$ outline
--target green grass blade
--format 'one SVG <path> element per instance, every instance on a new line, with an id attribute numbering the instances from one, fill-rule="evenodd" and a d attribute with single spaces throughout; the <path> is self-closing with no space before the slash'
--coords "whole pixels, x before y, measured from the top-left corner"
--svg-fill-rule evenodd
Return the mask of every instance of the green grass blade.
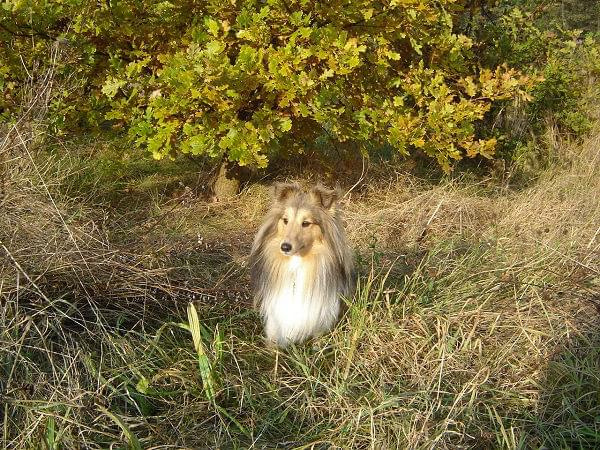
<path id="1" fill-rule="evenodd" d="M 98 409 L 108 416 L 114 422 L 121 428 L 125 435 L 128 441 L 128 446 L 130 450 L 142 450 L 142 447 L 139 441 L 136 437 L 130 430 L 128 426 L 117 416 L 113 413 L 107 409 L 99 405 L 96 405 Z"/>
<path id="2" fill-rule="evenodd" d="M 216 395 L 215 394 L 215 381 L 212 367 L 209 359 L 205 351 L 202 339 L 200 324 L 197 311 L 193 303 L 189 303 L 187 311 L 188 313 L 189 328 L 192 335 L 195 350 L 196 350 L 198 358 L 198 364 L 203 385 L 204 392 L 208 400 L 214 403 Z"/>

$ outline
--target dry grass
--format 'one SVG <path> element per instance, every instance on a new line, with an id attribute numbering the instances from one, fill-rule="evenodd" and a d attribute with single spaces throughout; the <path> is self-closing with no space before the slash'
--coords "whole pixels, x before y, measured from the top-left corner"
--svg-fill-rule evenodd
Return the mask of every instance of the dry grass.
<path id="1" fill-rule="evenodd" d="M 521 192 L 457 179 L 431 183 L 406 174 L 396 174 L 389 183 L 368 179 L 347 197 L 347 223 L 361 271 L 360 287 L 338 329 L 314 343 L 277 354 L 263 346 L 256 315 L 248 308 L 245 257 L 253 234 L 269 201 L 266 186 L 252 185 L 237 199 L 220 205 L 204 201 L 185 191 L 173 198 L 153 193 L 136 214 L 83 202 L 71 187 L 64 193 L 74 176 L 65 161 L 39 156 L 29 144 L 16 154 L 23 167 L 11 180 L 2 201 L 0 221 L 1 260 L 0 369 L 2 445 L 11 448 L 104 448 L 126 444 L 133 448 L 280 447 L 319 448 L 596 447 L 600 445 L 600 231 L 600 133 L 580 147 L 565 147 L 559 163 Z M 189 299 L 195 299 L 200 321 L 195 350 L 186 312 Z"/>

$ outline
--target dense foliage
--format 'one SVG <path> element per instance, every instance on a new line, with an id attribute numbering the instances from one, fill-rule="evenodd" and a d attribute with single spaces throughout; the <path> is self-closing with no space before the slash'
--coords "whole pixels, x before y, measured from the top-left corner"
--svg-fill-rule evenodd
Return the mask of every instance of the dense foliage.
<path id="1" fill-rule="evenodd" d="M 486 65 L 495 65 L 504 63 L 528 73 L 539 73 L 541 80 L 532 91 L 532 100 L 519 112 L 524 117 L 527 126 L 520 130 L 505 130 L 507 134 L 539 132 L 549 119 L 559 127 L 560 131 L 575 136 L 581 136 L 590 129 L 593 119 L 597 114 L 597 108 L 589 102 L 600 95 L 597 80 L 600 75 L 600 3 L 590 4 L 573 0 L 551 1 L 543 4 L 529 0 L 502 1 L 462 26 L 475 41 L 482 44 L 478 50 L 478 58 Z"/>
<path id="2" fill-rule="evenodd" d="M 524 19 L 519 23 L 504 2 L 501 20 L 489 20 L 484 3 L 455 0 L 318 1 L 294 0 L 251 0 L 224 2 L 125 0 L 117 2 L 6 0 L 0 13 L 0 87 L 4 92 L 0 107 L 7 119 L 18 104 L 24 85 L 33 85 L 45 67 L 52 65 L 66 82 L 55 101 L 53 119 L 57 127 L 97 125 L 107 118 L 112 126 L 125 129 L 132 142 L 159 158 L 179 152 L 228 158 L 240 164 L 265 167 L 273 154 L 301 152 L 323 134 L 332 141 L 365 144 L 389 144 L 403 155 L 418 150 L 435 158 L 446 171 L 463 156 L 493 156 L 497 135 L 480 131 L 480 124 L 495 101 L 518 98 L 529 100 L 529 93 L 539 79 L 526 55 L 512 44 L 510 32 L 516 32 L 515 41 L 523 40 L 520 32 L 524 30 L 544 45 L 532 31 L 538 29 Z M 51 48 L 61 47 L 59 63 L 48 58 Z"/>

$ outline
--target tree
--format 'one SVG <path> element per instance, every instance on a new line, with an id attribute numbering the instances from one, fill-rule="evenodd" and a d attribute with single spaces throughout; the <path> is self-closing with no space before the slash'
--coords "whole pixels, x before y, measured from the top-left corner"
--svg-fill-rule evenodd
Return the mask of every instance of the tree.
<path id="1" fill-rule="evenodd" d="M 106 117 L 125 125 L 133 142 L 160 158 L 180 152 L 230 160 L 240 165 L 266 167 L 271 156 L 280 152 L 301 152 L 305 143 L 324 133 L 339 142 L 388 143 L 403 155 L 417 149 L 436 159 L 444 170 L 451 170 L 453 160 L 480 155 L 491 158 L 496 140 L 477 137 L 476 126 L 495 101 L 525 94 L 533 80 L 506 66 L 482 68 L 471 51 L 473 40 L 454 32 L 453 25 L 468 3 L 455 0 L 342 0 L 321 1 L 293 0 L 170 1 L 130 0 L 99 2 L 72 0 L 48 2 L 5 1 L 14 8 L 11 21 L 18 17 L 48 35 L 61 35 L 90 52 L 87 70 L 90 96 L 106 113 Z M 34 8 L 44 23 L 33 24 L 31 19 Z"/>

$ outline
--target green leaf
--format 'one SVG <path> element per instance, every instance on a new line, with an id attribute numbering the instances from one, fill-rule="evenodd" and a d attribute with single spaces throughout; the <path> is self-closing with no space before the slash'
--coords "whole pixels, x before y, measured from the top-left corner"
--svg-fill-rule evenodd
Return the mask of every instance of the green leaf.
<path id="1" fill-rule="evenodd" d="M 200 328 L 200 324 L 197 312 L 194 304 L 190 302 L 187 309 L 189 326 L 198 359 L 198 366 L 203 384 L 204 392 L 207 398 L 211 403 L 215 403 L 215 380 L 210 361 L 205 351 Z"/>
<path id="2" fill-rule="evenodd" d="M 148 391 L 149 386 L 149 382 L 146 377 L 142 376 L 136 385 L 136 390 L 142 394 L 146 394 Z"/>
<path id="3" fill-rule="evenodd" d="M 290 118 L 285 118 L 280 120 L 280 130 L 284 132 L 290 131 L 292 127 L 292 122 Z"/>
<path id="4" fill-rule="evenodd" d="M 215 19 L 208 17 L 204 18 L 204 23 L 209 33 L 215 37 L 218 37 L 219 31 L 220 29 L 219 24 Z"/>
<path id="5" fill-rule="evenodd" d="M 105 82 L 102 87 L 101 92 L 109 98 L 113 98 L 123 86 L 125 86 L 127 82 L 123 80 L 113 77 L 109 77 Z"/>

